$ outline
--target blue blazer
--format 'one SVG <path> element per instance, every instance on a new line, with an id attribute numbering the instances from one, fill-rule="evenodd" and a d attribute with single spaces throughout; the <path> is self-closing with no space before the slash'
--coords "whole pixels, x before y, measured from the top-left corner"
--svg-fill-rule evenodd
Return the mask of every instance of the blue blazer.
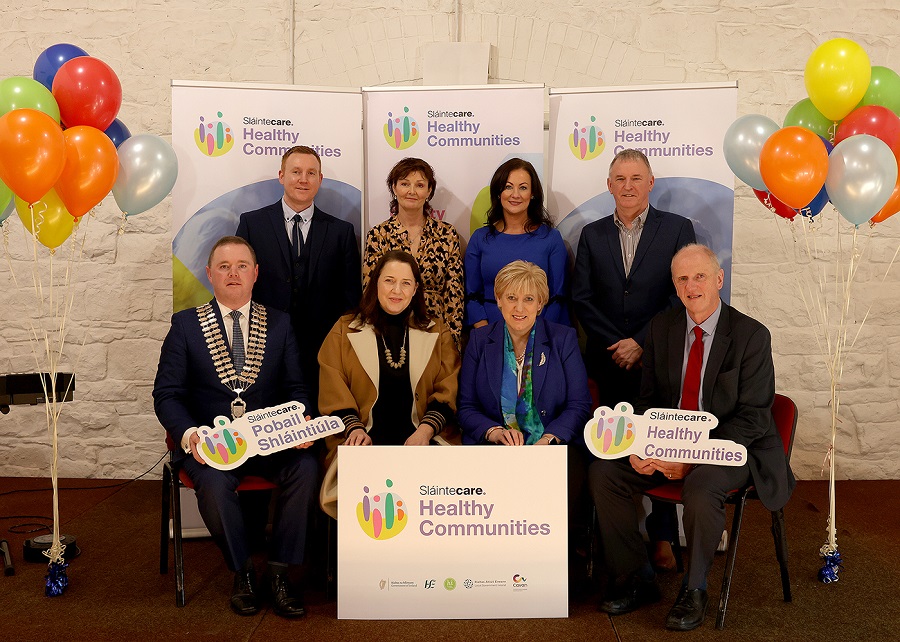
<path id="1" fill-rule="evenodd" d="M 307 321 L 314 343 L 313 360 L 326 335 L 340 316 L 358 306 L 361 296 L 361 267 L 359 245 L 353 226 L 348 222 L 335 218 L 316 207 L 305 244 L 309 246 L 310 251 L 306 301 L 314 312 Z M 253 299 L 261 304 L 287 312 L 291 309 L 292 286 L 290 244 L 286 232 L 282 204 L 280 200 L 273 204 L 241 215 L 236 235 L 247 240 L 256 252 L 259 269 L 259 275 L 253 291 Z"/>
<path id="2" fill-rule="evenodd" d="M 217 415 L 230 416 L 230 404 L 236 395 L 219 380 L 202 332 L 196 307 L 173 314 L 171 327 L 162 345 L 158 369 L 153 389 L 154 409 L 160 422 L 178 445 L 187 429 L 203 425 L 210 426 Z M 241 396 L 246 402 L 248 411 L 293 401 L 299 401 L 309 408 L 310 406 L 300 370 L 297 345 L 288 315 L 267 307 L 267 331 L 262 366 L 257 379 Z M 213 299 L 212 306 L 224 338 L 225 331 L 218 306 Z"/>
<path id="3" fill-rule="evenodd" d="M 650 320 L 660 311 L 670 307 L 682 307 L 676 295 L 671 276 L 671 259 L 680 248 L 696 240 L 692 222 L 681 216 L 658 210 L 650 205 L 629 275 L 625 276 L 619 233 L 612 215 L 590 223 L 583 228 L 579 241 L 572 287 L 572 298 L 576 315 L 587 335 L 586 360 L 610 358 L 606 348 L 624 338 L 632 338 L 643 346 Z"/>
<path id="4" fill-rule="evenodd" d="M 564 442 L 583 443 L 583 430 L 590 413 L 591 401 L 585 367 L 580 353 L 575 328 L 545 321 L 538 316 L 535 325 L 533 372 L 533 388 L 534 402 L 546 432 L 554 435 Z M 471 444 L 483 443 L 485 433 L 490 427 L 504 425 L 500 403 L 505 331 L 505 322 L 501 321 L 471 331 L 461 369 L 457 416 L 463 433 L 463 443 Z"/>

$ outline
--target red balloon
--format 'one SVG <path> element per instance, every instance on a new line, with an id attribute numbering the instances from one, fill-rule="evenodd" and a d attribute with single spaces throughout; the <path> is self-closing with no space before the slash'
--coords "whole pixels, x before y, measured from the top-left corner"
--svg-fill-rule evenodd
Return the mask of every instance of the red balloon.
<path id="1" fill-rule="evenodd" d="M 810 131 L 801 127 L 791 126 L 774 132 L 761 147 L 759 163 L 761 177 L 769 192 L 785 204 L 794 208 L 804 207 L 813 201 L 823 186 L 828 173 L 829 159 L 827 150 L 822 138 Z"/>
<path id="2" fill-rule="evenodd" d="M 896 156 L 900 160 L 900 118 L 892 111 L 885 107 L 877 105 L 868 105 L 856 109 L 843 119 L 837 129 L 835 137 L 835 145 L 852 135 L 867 134 L 877 137 L 888 145 Z"/>
<path id="3" fill-rule="evenodd" d="M 762 190 L 752 189 L 757 198 L 765 207 L 779 216 L 791 220 L 797 215 L 797 211 L 783 203 L 770 193 Z"/>
<path id="4" fill-rule="evenodd" d="M 0 117 L 0 178 L 16 195 L 29 204 L 37 202 L 53 187 L 63 170 L 66 159 L 66 147 L 65 138 L 59 125 L 53 118 L 42 112 L 32 109 L 16 109 Z"/>
<path id="5" fill-rule="evenodd" d="M 62 123 L 67 127 L 86 125 L 104 131 L 115 119 L 122 102 L 122 92 L 121 83 L 112 68 L 99 59 L 87 56 L 70 59 L 60 67 L 53 81 L 52 92 L 59 106 Z"/>
<path id="6" fill-rule="evenodd" d="M 115 182 L 118 170 L 118 158 L 115 146 L 105 133 L 95 128 L 84 126 L 76 126 L 63 131 L 66 141 L 66 160 L 63 172 L 55 186 L 56 192 L 70 214 L 76 218 L 83 216 L 109 193 Z"/>

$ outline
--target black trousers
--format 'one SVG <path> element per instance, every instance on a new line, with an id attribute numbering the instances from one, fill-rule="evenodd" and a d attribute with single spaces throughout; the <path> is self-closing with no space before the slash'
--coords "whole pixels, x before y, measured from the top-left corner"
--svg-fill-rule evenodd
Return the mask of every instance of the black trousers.
<path id="1" fill-rule="evenodd" d="M 588 468 L 588 483 L 595 504 L 606 564 L 610 572 L 616 576 L 630 574 L 649 562 L 646 546 L 639 531 L 637 511 L 633 498 L 646 490 L 670 482 L 663 474 L 643 475 L 634 470 L 627 458 L 613 460 L 596 460 Z M 683 500 L 684 508 L 683 518 L 689 558 L 686 575 L 688 589 L 705 587 L 706 579 L 725 525 L 726 516 L 724 502 L 728 492 L 745 485 L 750 481 L 749 465 L 737 466 L 701 465 L 692 470 L 684 480 Z"/>

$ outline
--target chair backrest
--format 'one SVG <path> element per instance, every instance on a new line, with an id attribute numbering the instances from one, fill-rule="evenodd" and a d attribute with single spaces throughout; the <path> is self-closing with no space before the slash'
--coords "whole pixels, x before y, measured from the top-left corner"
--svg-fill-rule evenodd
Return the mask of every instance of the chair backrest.
<path id="1" fill-rule="evenodd" d="M 790 459 L 797 420 L 797 407 L 793 400 L 786 396 L 776 393 L 771 411 L 779 434 L 782 440 L 786 456 Z"/>

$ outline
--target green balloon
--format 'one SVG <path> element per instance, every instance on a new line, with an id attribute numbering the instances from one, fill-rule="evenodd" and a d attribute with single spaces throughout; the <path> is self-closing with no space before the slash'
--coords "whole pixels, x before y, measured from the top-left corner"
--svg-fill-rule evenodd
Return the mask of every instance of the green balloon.
<path id="1" fill-rule="evenodd" d="M 900 117 L 900 75 L 888 68 L 879 66 L 873 66 L 871 80 L 868 88 L 858 106 L 876 105 L 883 106 L 891 110 Z"/>
<path id="2" fill-rule="evenodd" d="M 12 200 L 13 192 L 0 180 L 0 225 L 9 216 L 13 209 L 7 207 Z"/>
<path id="3" fill-rule="evenodd" d="M 787 114 L 784 120 L 783 127 L 800 126 L 820 136 L 829 140 L 833 139 L 829 131 L 833 127 L 834 123 L 823 115 L 814 105 L 810 99 L 807 98 L 802 100 L 792 107 Z"/>
<path id="4" fill-rule="evenodd" d="M 32 79 L 24 77 L 10 77 L 0 82 L 0 116 L 14 110 L 26 108 L 40 111 L 48 115 L 58 123 L 60 122 L 60 114 L 57 102 L 49 90 L 42 84 Z"/>

